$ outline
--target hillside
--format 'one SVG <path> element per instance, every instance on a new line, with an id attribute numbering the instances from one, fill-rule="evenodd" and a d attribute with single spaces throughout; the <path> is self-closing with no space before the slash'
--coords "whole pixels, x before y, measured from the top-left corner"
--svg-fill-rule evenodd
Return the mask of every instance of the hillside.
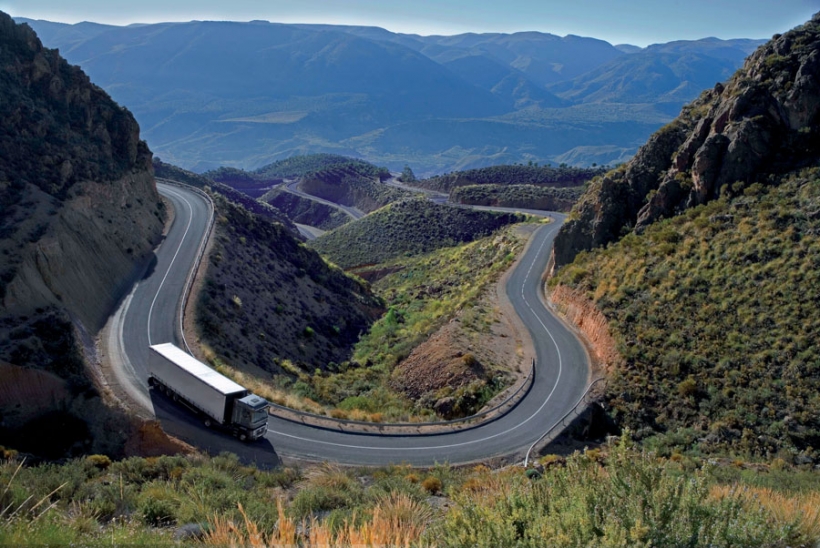
<path id="1" fill-rule="evenodd" d="M 213 192 L 222 195 L 230 201 L 240 205 L 247 210 L 268 220 L 282 224 L 295 236 L 300 237 L 297 228 L 286 214 L 269 204 L 258 201 L 244 193 L 224 184 L 212 180 L 204 176 L 193 173 L 155 158 L 152 163 L 157 178 L 169 180 L 189 185 L 204 190 L 209 189 Z"/>
<path id="2" fill-rule="evenodd" d="M 321 170 L 337 164 L 360 163 L 360 161 L 349 157 L 331 154 L 310 154 L 306 155 L 297 155 L 271 163 L 254 170 L 250 171 L 229 167 L 223 167 L 205 172 L 202 176 L 227 185 L 253 197 L 257 198 L 286 179 L 292 179 L 301 177 L 313 172 Z"/>
<path id="3" fill-rule="evenodd" d="M 820 111 L 820 84 L 816 70 L 820 56 L 820 16 L 762 46 L 726 85 L 715 87 L 685 109 L 680 118 L 655 134 L 631 162 L 595 180 L 555 239 L 556 271 L 553 300 L 585 321 L 601 311 L 614 340 L 609 362 L 611 377 L 607 400 L 610 417 L 661 447 L 682 447 L 701 452 L 744 452 L 812 462 L 819 432 L 817 390 L 817 329 L 820 321 L 815 310 L 818 200 L 820 184 L 816 167 L 820 154 L 817 130 Z"/>
<path id="4" fill-rule="evenodd" d="M 286 361 L 322 369 L 329 363 L 347 360 L 357 339 L 382 312 L 381 303 L 365 284 L 346 275 L 339 269 L 328 265 L 317 253 L 307 248 L 279 223 L 273 223 L 214 193 L 217 221 L 213 248 L 208 255 L 203 283 L 196 306 L 196 324 L 203 345 L 211 350 L 205 356 L 213 362 L 223 364 L 267 381 L 271 373 L 285 377 L 290 373 L 282 364 Z"/>
<path id="5" fill-rule="evenodd" d="M 152 148 L 166 161 L 200 172 L 226 166 L 251 170 L 298 154 L 327 153 L 358 157 L 397 170 L 409 162 L 418 174 L 427 175 L 502 163 L 573 161 L 580 165 L 609 164 L 630 157 L 652 132 L 676 115 L 684 102 L 694 99 L 705 84 L 710 87 L 737 68 L 752 41 L 704 40 L 672 43 L 627 54 L 606 42 L 589 37 L 559 36 L 536 32 L 418 36 L 399 34 L 376 28 L 335 25 L 289 25 L 258 21 L 239 23 L 198 21 L 120 27 L 87 23 L 72 25 L 26 20 L 72 61 L 78 64 L 118 100 L 133 110 Z M 581 101 L 591 113 L 573 123 L 563 123 L 565 113 Z M 638 97 L 655 113 L 653 122 L 623 104 L 634 105 Z M 602 123 L 614 110 L 619 113 L 616 123 Z M 546 86 L 560 86 L 561 99 Z M 526 110 L 525 120 L 515 116 Z"/>
<path id="6" fill-rule="evenodd" d="M 582 195 L 584 187 L 557 187 L 529 185 L 499 185 L 485 184 L 483 185 L 471 185 L 455 187 L 450 194 L 450 202 L 459 204 L 543 210 L 568 212 Z"/>
<path id="7" fill-rule="evenodd" d="M 520 222 L 524 219 L 523 215 L 478 211 L 434 204 L 426 199 L 407 199 L 389 205 L 363 218 L 345 225 L 310 242 L 310 246 L 344 268 L 384 262 L 389 259 L 404 255 L 417 255 L 437 249 L 471 241 L 487 236 L 505 225 Z"/>
<path id="8" fill-rule="evenodd" d="M 820 360 L 820 312 L 815 305 L 820 296 L 820 171 L 816 168 L 791 176 L 779 186 L 768 188 L 756 182 L 731 199 L 724 197 L 665 221 L 652 224 L 641 234 L 631 234 L 604 250 L 581 254 L 573 263 L 560 270 L 550 284 L 567 286 L 595 304 L 606 316 L 624 361 L 612 371 L 606 407 L 619 424 L 630 427 L 642 438 L 660 435 L 653 443 L 680 446 L 702 452 L 735 451 L 759 454 L 799 454 L 802 460 L 816 458 L 812 448 L 820 441 L 820 374 L 815 366 Z"/>
<path id="9" fill-rule="evenodd" d="M 257 198 L 277 185 L 283 183 L 282 179 L 270 179 L 258 177 L 254 174 L 240 169 L 228 167 L 220 167 L 220 168 L 203 173 L 202 176 L 218 183 L 228 186 L 253 198 Z"/>
<path id="10" fill-rule="evenodd" d="M 311 172 L 300 178 L 297 188 L 303 192 L 337 204 L 356 208 L 365 213 L 370 212 L 398 199 L 408 196 L 408 192 L 382 184 L 389 176 L 389 172 L 384 168 L 379 168 L 366 162 L 358 161 L 351 161 L 346 163 L 334 165 Z"/>
<path id="11" fill-rule="evenodd" d="M 99 361 L 93 341 L 118 302 L 149 265 L 153 249 L 160 241 L 166 212 L 154 185 L 150 150 L 140 138 L 139 127 L 129 111 L 119 106 L 78 68 L 68 64 L 55 50 L 44 48 L 33 31 L 0 12 L 0 210 L 0 362 L 8 362 L 19 374 L 21 394 L 47 376 L 55 386 L 62 382 L 61 397 L 41 400 L 33 399 L 14 409 L 4 407 L 15 399 L 0 401 L 3 439 L 13 439 L 30 424 L 37 432 L 51 423 L 60 430 L 48 448 L 29 431 L 29 448 L 36 452 L 44 450 L 57 457 L 72 451 L 103 450 L 120 455 L 129 424 L 115 411 L 106 408 L 99 397 Z"/>
<path id="12" fill-rule="evenodd" d="M 763 45 L 725 85 L 717 85 L 685 108 L 680 117 L 653 135 L 634 158 L 620 169 L 610 172 L 594 183 L 556 239 L 555 254 L 558 266 L 571 261 L 578 251 L 602 245 L 617 239 L 623 231 L 634 225 L 639 230 L 656 220 L 709 201 L 725 192 L 732 193 L 733 183 L 766 182 L 768 176 L 809 164 L 817 159 L 820 146 L 816 128 L 820 97 L 820 84 L 815 77 L 819 19 L 815 17 L 812 21 Z"/>
<path id="13" fill-rule="evenodd" d="M 559 167 L 530 165 L 497 165 L 487 167 L 455 172 L 443 175 L 439 175 L 418 181 L 412 184 L 420 187 L 441 192 L 449 192 L 458 186 L 477 185 L 545 185 L 559 187 L 580 186 L 603 172 L 603 168 L 580 168 L 563 165 Z"/>
<path id="14" fill-rule="evenodd" d="M 297 155 L 260 167 L 252 172 L 255 177 L 271 179 L 289 179 L 296 178 L 340 164 L 354 164 L 374 176 L 379 176 L 381 170 L 370 171 L 372 165 L 350 157 L 333 154 L 306 154 L 304 155 Z"/>
<path id="15" fill-rule="evenodd" d="M 278 209 L 295 223 L 303 224 L 325 230 L 332 230 L 350 221 L 351 217 L 337 208 L 279 189 L 274 189 L 259 197 L 259 201 L 266 203 Z"/>

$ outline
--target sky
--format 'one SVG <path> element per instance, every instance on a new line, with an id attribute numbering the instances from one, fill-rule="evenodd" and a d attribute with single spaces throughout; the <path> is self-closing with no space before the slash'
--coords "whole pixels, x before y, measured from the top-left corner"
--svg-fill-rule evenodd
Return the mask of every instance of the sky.
<path id="1" fill-rule="evenodd" d="M 449 35 L 467 32 L 498 32 L 539 31 L 563 36 L 569 34 L 599 38 L 614 44 L 628 43 L 640 46 L 676 40 L 688 40 L 713 36 L 724 39 L 737 38 L 767 39 L 804 22 L 820 9 L 820 0 L 562 0 L 323 0 L 139 0 L 126 2 L 109 0 L 0 0 L 0 10 L 15 16 L 69 23 L 88 21 L 118 25 L 195 20 L 266 21 L 288 23 L 316 23 L 379 26 L 394 32 Z"/>

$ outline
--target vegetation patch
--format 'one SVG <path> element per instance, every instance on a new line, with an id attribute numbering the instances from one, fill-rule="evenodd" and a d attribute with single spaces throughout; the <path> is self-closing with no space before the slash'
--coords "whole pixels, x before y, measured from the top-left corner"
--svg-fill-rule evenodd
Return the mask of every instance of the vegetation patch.
<path id="1" fill-rule="evenodd" d="M 614 373 L 608 386 L 607 408 L 617 423 L 631 427 L 651 448 L 684 448 L 696 452 L 731 452 L 777 455 L 787 462 L 814 462 L 820 442 L 820 347 L 820 313 L 815 305 L 820 299 L 820 170 L 814 168 L 787 177 L 774 188 L 755 183 L 747 187 L 735 184 L 732 200 L 726 196 L 649 227 L 643 234 L 630 234 L 607 248 L 579 254 L 575 261 L 560 270 L 550 284 L 563 284 L 584 292 L 607 317 L 626 364 Z"/>
<path id="2" fill-rule="evenodd" d="M 450 201 L 461 204 L 487 206 L 506 207 L 568 212 L 584 192 L 585 186 L 569 187 L 556 187 L 529 185 L 503 185 L 487 184 L 485 185 L 468 185 L 455 187 L 450 193 Z"/>
<path id="3" fill-rule="evenodd" d="M 477 337 L 488 337 L 495 315 L 479 303 L 481 295 L 512 265 L 524 242 L 509 229 L 492 236 L 459 246 L 441 249 L 418 257 L 401 258 L 375 266 L 376 270 L 391 272 L 373 284 L 374 291 L 386 302 L 389 311 L 364 333 L 355 347 L 352 360 L 333 365 L 312 375 L 302 374 L 300 388 L 313 399 L 329 406 L 338 407 L 336 414 L 343 418 L 382 421 L 419 420 L 433 416 L 436 401 L 450 396 L 455 404 L 440 415 L 466 415 L 475 411 L 509 382 L 509 376 L 499 373 L 496 363 L 482 363 L 480 374 L 451 380 L 450 392 L 428 393 L 431 388 L 421 391 L 428 396 L 414 401 L 409 386 L 415 386 L 402 371 L 393 371 L 416 347 L 457 316 L 463 328 Z M 463 362 L 468 349 L 466 343 L 455 363 L 471 368 L 480 364 Z"/>
<path id="4" fill-rule="evenodd" d="M 403 256 L 412 256 L 430 252 L 436 249 L 473 241 L 487 236 L 505 226 L 523 221 L 526 217 L 518 214 L 478 211 L 435 204 L 425 199 L 416 198 L 394 203 L 361 219 L 346 225 L 311 242 L 311 246 L 344 268 L 385 262 Z"/>
<path id="5" fill-rule="evenodd" d="M 546 185 L 560 187 L 570 187 L 582 185 L 596 176 L 604 173 L 606 169 L 597 167 L 589 168 L 572 167 L 562 163 L 559 167 L 546 166 L 513 164 L 493 166 L 449 173 L 414 182 L 415 186 L 448 193 L 458 186 L 477 185 Z"/>
<path id="6" fill-rule="evenodd" d="M 181 543 L 209 546 L 610 546 L 811 546 L 820 540 L 818 473 L 765 464 L 737 479 L 722 479 L 723 472 L 741 469 L 732 464 L 707 464 L 696 458 L 658 458 L 656 454 L 638 451 L 627 442 L 574 454 L 561 458 L 546 457 L 538 469 L 476 467 L 456 469 L 444 465 L 422 470 L 399 465 L 367 470 L 345 469 L 328 464 L 301 469 L 284 467 L 266 472 L 244 464 L 233 454 L 132 458 L 116 461 L 98 454 L 57 464 L 27 465 L 7 449 L 0 470 L 0 541 L 1 545 L 98 546 L 118 545 L 177 546 Z M 774 488 L 759 485 L 777 481 Z"/>
<path id="7" fill-rule="evenodd" d="M 259 178 L 277 179 L 290 179 L 304 176 L 310 173 L 317 172 L 331 167 L 345 164 L 355 166 L 360 173 L 376 176 L 383 173 L 383 168 L 378 168 L 367 162 L 340 155 L 321 153 L 317 154 L 299 155 L 277 161 L 253 171 L 253 175 Z"/>

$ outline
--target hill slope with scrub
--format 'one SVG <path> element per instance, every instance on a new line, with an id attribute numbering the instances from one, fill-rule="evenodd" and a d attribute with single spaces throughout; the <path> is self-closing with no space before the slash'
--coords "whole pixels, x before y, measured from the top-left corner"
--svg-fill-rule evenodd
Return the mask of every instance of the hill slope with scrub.
<path id="1" fill-rule="evenodd" d="M 381 303 L 364 283 L 327 264 L 316 252 L 304 246 L 282 225 L 255 214 L 219 195 L 214 195 L 217 217 L 213 247 L 207 257 L 203 284 L 198 296 L 196 322 L 201 341 L 209 349 L 205 354 L 210 361 L 270 379 L 270 373 L 287 375 L 289 371 L 281 365 L 285 361 L 309 365 L 311 369 L 324 367 L 330 362 L 341 362 L 348 358 L 357 339 L 382 312 Z"/>
<path id="2" fill-rule="evenodd" d="M 450 192 L 456 187 L 472 185 L 530 185 L 562 187 L 580 186 L 603 172 L 603 168 L 581 168 L 562 165 L 558 167 L 531 165 L 497 165 L 488 167 L 453 172 L 448 174 L 435 176 L 415 182 L 414 186 L 442 192 Z"/>
<path id="3" fill-rule="evenodd" d="M 380 263 L 402 255 L 415 255 L 441 248 L 472 241 L 489 235 L 503 226 L 523 221 L 525 216 L 517 214 L 485 212 L 439 205 L 424 199 L 407 199 L 389 205 L 359 220 L 347 224 L 310 242 L 311 246 L 344 268 L 367 264 Z"/>
<path id="4" fill-rule="evenodd" d="M 718 86 L 687 107 L 680 118 L 653 136 L 632 162 L 594 181 L 555 240 L 555 259 L 560 268 L 551 282 L 554 300 L 560 307 L 582 309 L 591 304 L 605 316 L 621 357 L 609 363 L 611 378 L 606 397 L 606 409 L 617 424 L 632 426 L 638 437 L 660 447 L 683 447 L 696 452 L 731 452 L 781 457 L 788 462 L 814 463 L 820 436 L 817 363 L 820 316 L 813 304 L 818 298 L 820 174 L 815 166 L 820 158 L 820 85 L 815 68 L 820 61 L 820 15 L 761 47 L 725 86 Z"/>

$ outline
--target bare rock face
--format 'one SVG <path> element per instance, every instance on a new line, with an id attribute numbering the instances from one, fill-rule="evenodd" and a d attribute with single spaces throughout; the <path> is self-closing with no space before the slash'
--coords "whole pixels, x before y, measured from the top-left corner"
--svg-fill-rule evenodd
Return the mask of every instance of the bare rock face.
<path id="1" fill-rule="evenodd" d="M 116 302 L 145 265 L 161 235 L 164 211 L 154 184 L 150 150 L 139 138 L 139 127 L 130 113 L 112 100 L 77 67 L 67 64 L 56 50 L 45 49 L 28 25 L 18 25 L 8 16 L 0 12 L 0 258 L 0 358 L 18 366 L 41 368 L 86 384 L 89 379 L 82 369 L 95 333 L 101 328 Z"/>
<path id="2" fill-rule="evenodd" d="M 769 175 L 793 170 L 815 162 L 820 155 L 820 20 L 819 14 L 807 23 L 761 46 L 726 84 L 718 84 L 685 108 L 677 119 L 657 132 L 626 166 L 612 171 L 593 182 L 587 193 L 579 202 L 555 240 L 554 256 L 557 268 L 571 262 L 578 252 L 607 244 L 633 229 L 639 231 L 653 222 L 715 199 L 723 193 L 732 193 L 753 182 L 766 182 Z"/>

